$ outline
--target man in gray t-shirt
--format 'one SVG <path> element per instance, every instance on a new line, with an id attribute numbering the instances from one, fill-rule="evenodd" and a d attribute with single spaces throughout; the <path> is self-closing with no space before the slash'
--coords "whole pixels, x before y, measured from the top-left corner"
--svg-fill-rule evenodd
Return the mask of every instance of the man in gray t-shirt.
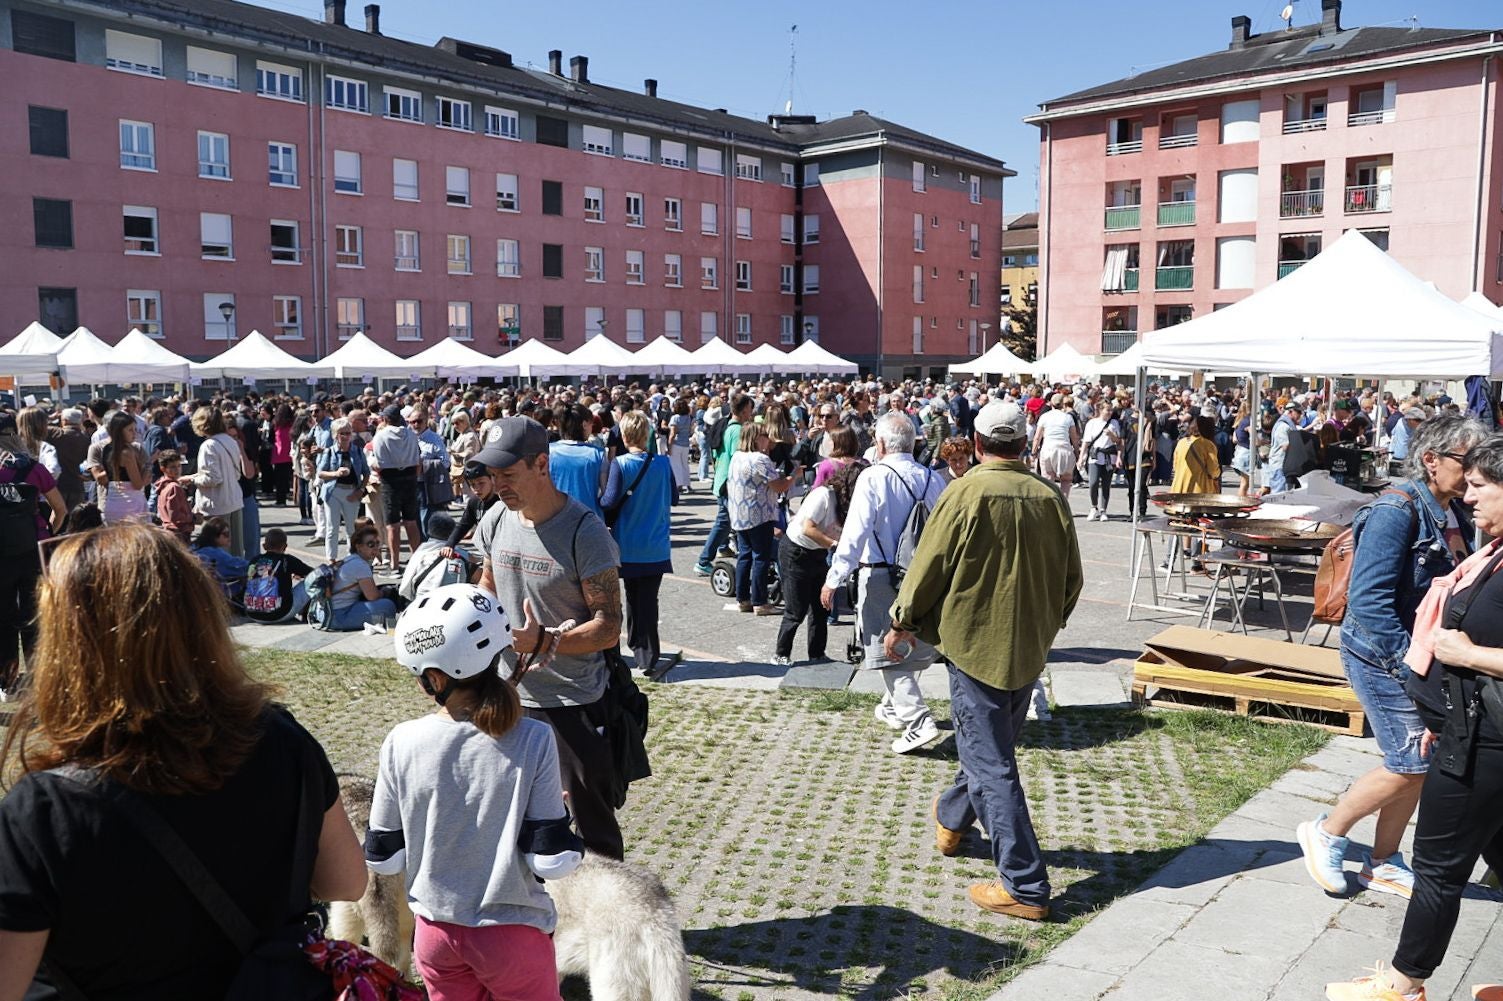
<path id="1" fill-rule="evenodd" d="M 622 615 L 619 578 L 619 550 L 600 518 L 555 487 L 548 469 L 548 436 L 544 427 L 529 418 L 517 416 L 498 420 L 493 437 L 473 459 L 489 468 L 501 502 L 493 506 L 477 527 L 476 541 L 485 558 L 480 585 L 495 594 L 515 627 L 509 658 L 536 650 L 544 628 L 572 619 L 576 625 L 561 635 L 552 663 L 523 677 L 517 686 L 526 715 L 552 725 L 558 742 L 563 784 L 582 839 L 590 850 L 620 860 L 625 850 L 609 793 L 616 769 L 604 728 L 607 723 L 604 701 L 608 675 L 604 652 L 619 646 Z"/>

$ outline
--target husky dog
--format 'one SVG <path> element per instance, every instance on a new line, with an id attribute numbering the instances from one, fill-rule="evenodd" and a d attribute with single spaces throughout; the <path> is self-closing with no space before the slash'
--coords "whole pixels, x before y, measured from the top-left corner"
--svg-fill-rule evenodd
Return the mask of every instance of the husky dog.
<path id="1" fill-rule="evenodd" d="M 367 887 L 362 897 L 355 902 L 339 901 L 330 903 L 327 933 L 330 938 L 360 943 L 363 937 L 368 939 L 370 951 L 405 975 L 410 969 L 415 922 L 407 903 L 404 876 L 400 874 L 386 876 L 369 873 Z M 339 780 L 343 803 L 358 838 L 363 840 L 367 831 L 375 783 L 363 777 L 341 773 Z"/>

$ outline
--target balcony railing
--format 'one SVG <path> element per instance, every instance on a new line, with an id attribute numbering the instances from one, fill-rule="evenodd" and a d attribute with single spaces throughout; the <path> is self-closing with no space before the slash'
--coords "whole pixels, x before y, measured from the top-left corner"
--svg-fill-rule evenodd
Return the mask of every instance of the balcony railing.
<path id="1" fill-rule="evenodd" d="M 1193 147 L 1198 144 L 1198 134 L 1194 133 L 1174 135 L 1162 135 L 1159 140 L 1159 149 L 1171 149 Z"/>
<path id="2" fill-rule="evenodd" d="M 1139 268 L 1127 268 L 1124 272 L 1124 278 L 1122 291 L 1129 292 L 1135 292 L 1139 290 Z"/>
<path id="3" fill-rule="evenodd" d="M 1347 123 L 1349 127 L 1356 127 L 1380 124 L 1386 120 L 1386 112 L 1382 109 L 1375 111 L 1350 113 Z"/>
<path id="4" fill-rule="evenodd" d="M 1161 290 L 1187 290 L 1193 288 L 1193 266 L 1174 266 L 1172 267 L 1157 267 L 1156 272 L 1156 279 L 1155 288 Z"/>
<path id="5" fill-rule="evenodd" d="M 1136 331 L 1113 330 L 1101 332 L 1101 354 L 1119 354 L 1131 348 L 1137 341 L 1138 335 Z"/>
<path id="6" fill-rule="evenodd" d="M 1105 230 L 1127 230 L 1140 228 L 1140 205 L 1106 207 L 1105 213 Z"/>
<path id="7" fill-rule="evenodd" d="M 1157 212 L 1157 225 L 1161 227 L 1191 225 L 1195 225 L 1196 205 L 1194 200 L 1160 203 Z"/>
<path id="8" fill-rule="evenodd" d="M 1118 155 L 1141 152 L 1143 145 L 1141 138 L 1137 139 L 1118 142 L 1108 142 L 1106 151 L 1108 156 Z"/>
<path id="9" fill-rule="evenodd" d="M 1280 218 L 1294 218 L 1320 216 L 1323 212 L 1324 189 L 1288 190 L 1281 194 Z"/>
<path id="10" fill-rule="evenodd" d="M 1303 119 L 1285 120 L 1282 130 L 1284 134 L 1292 134 L 1325 130 L 1327 126 L 1325 116 Z"/>
<path id="11" fill-rule="evenodd" d="M 1346 200 L 1345 211 L 1349 214 L 1360 214 L 1389 211 L 1391 207 L 1391 185 L 1370 184 L 1346 187 Z"/>
<path id="12" fill-rule="evenodd" d="M 1307 261 L 1303 260 L 1295 260 L 1293 261 L 1279 261 L 1278 266 L 1277 276 L 1280 280 L 1285 277 L 1302 266 Z"/>

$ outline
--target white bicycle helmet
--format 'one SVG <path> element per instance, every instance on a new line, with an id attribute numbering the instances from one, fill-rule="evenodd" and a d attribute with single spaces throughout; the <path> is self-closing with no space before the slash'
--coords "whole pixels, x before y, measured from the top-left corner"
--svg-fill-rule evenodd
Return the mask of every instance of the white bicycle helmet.
<path id="1" fill-rule="evenodd" d="M 500 652 L 511 645 L 511 631 L 508 619 L 494 595 L 471 583 L 457 583 L 434 589 L 407 608 L 396 624 L 394 643 L 397 660 L 417 677 L 429 668 L 435 668 L 458 681 L 475 677 L 494 664 Z"/>

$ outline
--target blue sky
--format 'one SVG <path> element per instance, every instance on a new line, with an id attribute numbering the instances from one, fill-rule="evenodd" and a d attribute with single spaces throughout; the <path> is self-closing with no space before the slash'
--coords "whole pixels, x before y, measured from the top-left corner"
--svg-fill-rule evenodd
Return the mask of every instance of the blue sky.
<path id="1" fill-rule="evenodd" d="M 1034 207 L 1038 157 L 1038 130 L 1020 121 L 1043 100 L 1222 48 L 1230 41 L 1230 17 L 1246 13 L 1257 31 L 1276 30 L 1285 0 L 1168 0 L 1128 3 L 1093 0 L 987 0 L 916 2 L 909 0 L 761 0 L 757 3 L 571 0 L 560 4 L 492 0 L 383 0 L 382 32 L 428 45 L 447 34 L 506 50 L 521 64 L 546 65 L 549 49 L 589 56 L 591 80 L 635 90 L 647 76 L 660 80 L 659 96 L 759 118 L 781 109 L 789 97 L 790 29 L 797 24 L 797 70 L 792 94 L 795 112 L 835 118 L 858 108 L 1005 160 L 1019 174 L 1005 193 L 1009 213 Z M 1416 13 L 1423 27 L 1503 28 L 1503 7 L 1495 0 L 1346 0 L 1343 25 L 1407 24 Z M 267 6 L 321 18 L 323 0 L 251 0 Z M 1295 26 L 1319 20 L 1320 0 L 1297 0 Z M 348 0 L 350 23 L 362 25 L 365 0 Z"/>

